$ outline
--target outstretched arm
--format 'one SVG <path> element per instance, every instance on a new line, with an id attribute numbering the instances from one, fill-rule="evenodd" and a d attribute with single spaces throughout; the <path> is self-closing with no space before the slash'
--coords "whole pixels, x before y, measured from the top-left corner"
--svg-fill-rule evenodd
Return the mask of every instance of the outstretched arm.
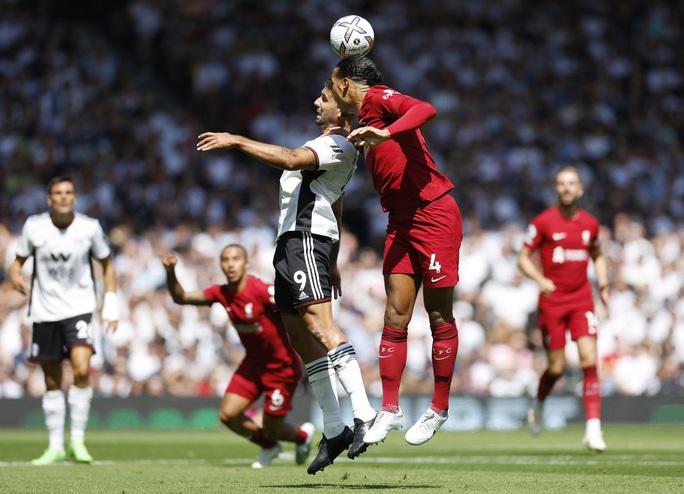
<path id="1" fill-rule="evenodd" d="M 249 139 L 243 136 L 226 133 L 207 132 L 202 134 L 198 137 L 197 151 L 207 151 L 215 149 L 236 149 L 266 164 L 282 170 L 316 169 L 318 165 L 315 154 L 311 149 L 304 147 L 294 149 L 265 143 Z"/>
<path id="2" fill-rule="evenodd" d="M 211 303 L 202 291 L 186 292 L 182 287 L 176 278 L 175 269 L 177 262 L 176 257 L 172 254 L 167 254 L 162 260 L 166 273 L 168 289 L 174 302 L 180 305 L 210 305 Z"/>

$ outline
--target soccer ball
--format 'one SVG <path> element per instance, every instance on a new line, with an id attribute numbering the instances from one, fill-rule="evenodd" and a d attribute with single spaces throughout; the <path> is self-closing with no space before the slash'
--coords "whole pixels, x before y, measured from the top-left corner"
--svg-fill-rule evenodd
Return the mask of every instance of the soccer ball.
<path id="1" fill-rule="evenodd" d="M 365 19 L 357 15 L 348 15 L 337 20 L 332 27 L 330 34 L 330 43 L 333 50 L 339 57 L 344 57 L 367 54 L 372 48 L 374 43 L 374 32 L 370 23 Z"/>

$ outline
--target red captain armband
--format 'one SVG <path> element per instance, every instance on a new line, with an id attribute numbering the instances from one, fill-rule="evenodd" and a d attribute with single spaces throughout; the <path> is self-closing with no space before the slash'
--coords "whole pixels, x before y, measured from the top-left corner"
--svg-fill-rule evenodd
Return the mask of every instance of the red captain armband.
<path id="1" fill-rule="evenodd" d="M 390 136 L 417 129 L 426 123 L 437 114 L 437 110 L 429 103 L 421 101 L 412 106 L 397 120 L 385 128 L 390 132 Z"/>

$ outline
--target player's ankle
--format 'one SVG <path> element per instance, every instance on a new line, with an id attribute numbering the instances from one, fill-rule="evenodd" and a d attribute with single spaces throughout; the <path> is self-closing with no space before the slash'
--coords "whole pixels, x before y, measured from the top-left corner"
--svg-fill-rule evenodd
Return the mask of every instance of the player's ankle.
<path id="1" fill-rule="evenodd" d="M 398 404 L 388 404 L 382 406 L 382 411 L 390 413 L 396 414 L 400 412 L 400 408 Z"/>

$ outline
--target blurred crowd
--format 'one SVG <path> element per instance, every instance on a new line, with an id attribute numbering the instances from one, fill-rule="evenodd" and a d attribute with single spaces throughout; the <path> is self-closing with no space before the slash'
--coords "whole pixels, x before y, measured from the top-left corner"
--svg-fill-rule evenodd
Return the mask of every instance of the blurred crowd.
<path id="1" fill-rule="evenodd" d="M 537 287 L 517 273 L 515 260 L 526 222 L 554 200 L 551 175 L 563 163 L 579 167 L 587 187 L 583 205 L 604 223 L 602 242 L 612 266 L 611 302 L 608 309 L 597 306 L 604 392 L 630 394 L 681 393 L 684 386 L 684 158 L 682 151 L 684 120 L 684 8 L 677 2 L 653 1 L 546 3 L 518 0 L 496 2 L 307 0 L 292 2 L 240 2 L 137 0 L 126 2 L 73 2 L 58 9 L 53 2 L 0 0 L 0 263 L 0 283 L 14 256 L 14 241 L 26 216 L 45 209 L 45 183 L 57 173 L 69 173 L 78 181 L 78 209 L 101 220 L 115 249 L 123 318 L 116 334 L 99 336 L 92 378 L 100 395 L 174 394 L 179 396 L 220 395 L 242 353 L 236 336 L 220 309 L 177 308 L 166 294 L 160 256 L 172 249 L 182 257 L 178 275 L 187 290 L 222 281 L 216 257 L 223 244 L 238 240 L 250 250 L 252 271 L 269 279 L 277 215 L 278 173 L 234 153 L 196 153 L 196 136 L 203 130 L 226 130 L 293 147 L 316 135 L 312 104 L 336 60 L 326 40 L 333 20 L 352 11 L 362 13 L 375 27 L 376 45 L 372 54 L 392 87 L 432 102 L 440 113 L 424 130 L 439 165 L 454 181 L 466 232 L 461 254 L 461 279 L 454 307 L 461 337 L 454 392 L 515 396 L 533 393 L 544 359 L 535 314 Z M 379 254 L 386 220 L 362 163 L 347 191 L 341 258 L 344 297 L 334 305 L 337 320 L 355 345 L 372 393 L 380 394 L 376 352 L 384 303 Z M 42 393 L 41 371 L 25 364 L 29 327 L 24 299 L 0 284 L 0 398 Z M 418 306 L 411 328 L 405 392 L 427 392 L 431 387 L 429 324 Z M 569 371 L 557 390 L 575 392 L 582 377 L 574 347 L 568 346 Z"/>

